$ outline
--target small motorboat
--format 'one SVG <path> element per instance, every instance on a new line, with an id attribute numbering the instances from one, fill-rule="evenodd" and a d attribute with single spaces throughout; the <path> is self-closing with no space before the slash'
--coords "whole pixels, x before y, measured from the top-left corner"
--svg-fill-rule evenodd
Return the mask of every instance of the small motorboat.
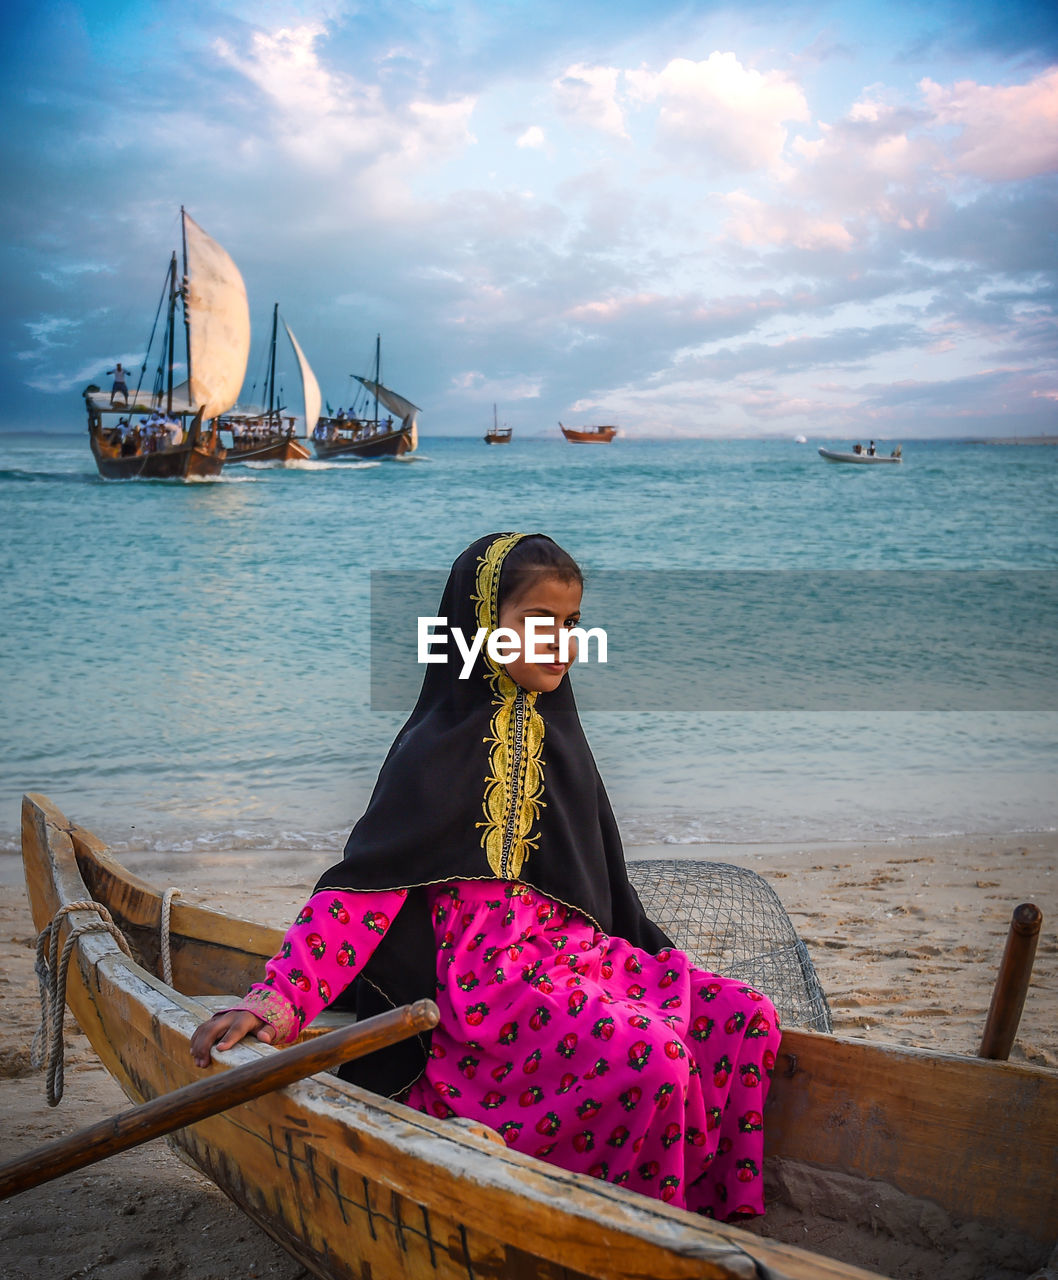
<path id="1" fill-rule="evenodd" d="M 863 464 L 871 465 L 876 464 L 898 464 L 902 462 L 902 447 L 898 445 L 889 455 L 871 453 L 859 446 L 852 451 L 846 452 L 832 450 L 822 447 L 818 449 L 819 454 L 824 460 L 834 463 Z"/>

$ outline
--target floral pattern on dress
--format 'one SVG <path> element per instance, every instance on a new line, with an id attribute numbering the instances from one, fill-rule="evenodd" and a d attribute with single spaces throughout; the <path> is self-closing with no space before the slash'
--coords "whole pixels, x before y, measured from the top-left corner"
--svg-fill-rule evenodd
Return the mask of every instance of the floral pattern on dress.
<path id="1" fill-rule="evenodd" d="M 353 894 L 326 890 L 315 893 L 301 910 L 285 936 L 279 953 L 267 963 L 265 981 L 254 985 L 236 1008 L 249 1010 L 276 1029 L 276 1044 L 294 1042 L 304 1028 L 346 987 L 369 960 L 407 897 L 406 889 Z"/>
<path id="2" fill-rule="evenodd" d="M 575 1172 L 589 1174 L 708 1216 L 727 1218 L 763 1213 L 763 1110 L 781 1034 L 774 1005 L 752 986 L 698 969 L 683 952 L 666 948 L 654 956 L 599 931 L 581 914 L 520 883 L 485 880 L 447 883 L 427 889 L 437 948 L 437 1001 L 441 1016 L 425 1071 L 406 1096 L 408 1105 L 441 1118 L 459 1115 L 484 1122 L 499 1132 L 509 1146 Z M 268 968 L 267 990 L 294 1006 L 293 1024 L 307 1023 L 367 961 L 404 899 L 403 891 L 351 894 L 326 890 L 313 896 Z M 343 945 L 351 949 L 343 963 L 336 958 Z"/>

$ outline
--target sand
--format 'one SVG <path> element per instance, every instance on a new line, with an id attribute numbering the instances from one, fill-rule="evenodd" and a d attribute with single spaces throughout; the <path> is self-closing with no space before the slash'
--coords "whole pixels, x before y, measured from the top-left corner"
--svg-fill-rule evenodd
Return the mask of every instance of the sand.
<path id="1" fill-rule="evenodd" d="M 629 857 L 692 857 L 747 865 L 771 881 L 808 946 L 832 1009 L 837 1033 L 972 1055 L 978 1047 L 1012 910 L 1019 902 L 1034 901 L 1045 915 L 1034 972 L 1012 1058 L 1058 1070 L 1058 835 L 1051 834 L 918 839 L 878 844 L 674 846 L 628 849 Z M 303 1277 L 306 1272 L 160 1140 L 0 1204 L 0 1274 L 13 1280 L 85 1277 L 94 1280 L 217 1280 L 221 1277 Z M 29 1064 L 29 1047 L 39 1016 L 33 965 L 33 931 L 17 858 L 0 854 L 0 1002 L 4 1031 L 0 1051 L 0 1151 L 5 1159 L 123 1109 L 129 1104 L 68 1016 L 66 1095 L 56 1110 L 45 1105 L 42 1078 Z M 283 926 L 301 903 L 318 867 L 306 867 L 304 852 L 277 851 L 199 859 L 122 855 L 128 866 L 157 883 L 179 885 L 186 897 Z M 915 1263 L 894 1263 L 895 1273 L 916 1280 Z"/>

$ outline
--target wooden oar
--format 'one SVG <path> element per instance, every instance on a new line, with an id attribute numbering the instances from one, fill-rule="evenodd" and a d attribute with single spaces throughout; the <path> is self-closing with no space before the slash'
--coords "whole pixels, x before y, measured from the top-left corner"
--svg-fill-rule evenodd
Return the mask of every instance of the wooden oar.
<path id="1" fill-rule="evenodd" d="M 422 1000 L 356 1023 L 241 1066 L 203 1078 L 0 1165 L 0 1200 L 102 1159 L 231 1108 L 350 1059 L 357 1058 L 437 1025 L 440 1012 L 431 1000 Z"/>

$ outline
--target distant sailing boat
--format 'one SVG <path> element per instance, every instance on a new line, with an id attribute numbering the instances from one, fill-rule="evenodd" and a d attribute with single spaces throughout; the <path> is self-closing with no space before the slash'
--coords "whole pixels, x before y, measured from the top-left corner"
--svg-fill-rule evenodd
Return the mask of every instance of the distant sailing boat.
<path id="1" fill-rule="evenodd" d="M 567 428 L 559 421 L 560 428 L 565 439 L 573 443 L 610 443 L 618 433 L 617 425 L 594 425 L 579 429 Z"/>
<path id="2" fill-rule="evenodd" d="M 87 407 L 90 443 L 100 474 L 107 478 L 182 478 L 219 474 L 226 455 L 219 441 L 216 419 L 234 404 L 245 376 L 250 340 L 249 312 L 243 279 L 230 256 L 182 209 L 183 282 L 177 286 L 177 254 L 171 254 L 163 300 L 167 305 L 162 351 L 152 392 L 141 394 L 139 386 L 123 405 L 112 405 L 113 398 L 91 385 L 82 393 Z M 177 300 L 182 303 L 186 345 L 187 380 L 173 385 Z M 141 382 L 147 366 L 146 355 L 141 370 Z M 207 433 L 202 426 L 208 420 L 213 424 Z"/>
<path id="3" fill-rule="evenodd" d="M 506 425 L 500 429 L 497 420 L 497 410 L 495 402 L 494 405 L 494 421 L 492 429 L 486 432 L 484 439 L 487 444 L 501 444 L 510 443 L 512 436 L 512 427 Z"/>
<path id="4" fill-rule="evenodd" d="M 417 417 L 421 410 L 407 399 L 383 385 L 380 380 L 380 336 L 376 336 L 374 379 L 353 375 L 369 394 L 368 407 L 373 403 L 373 416 L 367 416 L 366 410 L 357 416 L 355 403 L 348 416 L 341 409 L 335 417 L 320 417 L 312 436 L 314 449 L 318 458 L 324 459 L 343 456 L 375 457 L 400 455 L 416 450 L 418 443 Z M 390 413 L 384 421 L 379 418 L 379 404 Z M 396 415 L 400 422 L 395 423 L 392 415 Z"/>
<path id="5" fill-rule="evenodd" d="M 254 461 L 300 461 L 309 459 L 311 455 L 307 445 L 295 435 L 295 416 L 285 413 L 276 396 L 276 356 L 278 325 L 278 302 L 273 310 L 270 350 L 266 381 L 268 396 L 267 408 L 259 411 L 230 412 L 220 421 L 219 426 L 232 432 L 232 443 L 228 450 L 225 465 Z M 291 330 L 284 320 L 284 327 L 298 361 L 305 410 L 306 438 L 310 435 L 318 420 L 321 401 L 318 382 Z"/>

